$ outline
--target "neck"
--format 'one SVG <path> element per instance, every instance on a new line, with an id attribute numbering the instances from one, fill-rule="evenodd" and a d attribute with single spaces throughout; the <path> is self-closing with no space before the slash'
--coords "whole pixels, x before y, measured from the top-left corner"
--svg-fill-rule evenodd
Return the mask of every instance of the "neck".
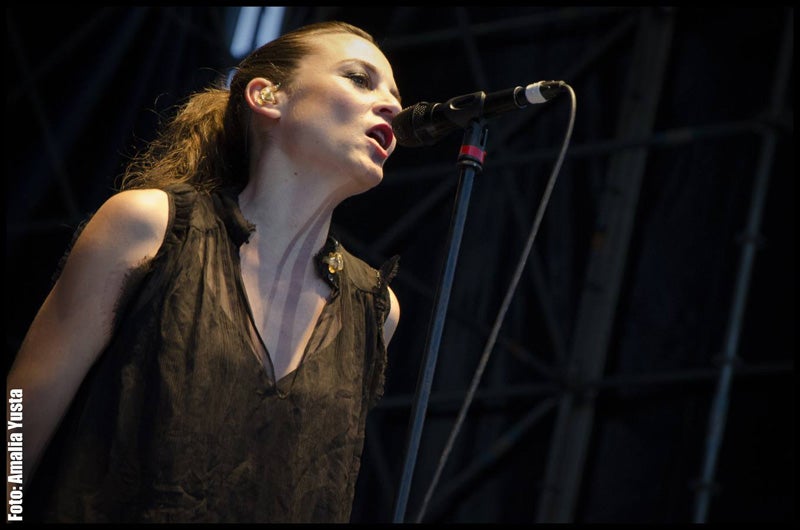
<path id="1" fill-rule="evenodd" d="M 262 262 L 274 262 L 291 258 L 310 263 L 314 255 L 325 243 L 329 230 L 334 209 L 346 197 L 339 188 L 319 184 L 325 182 L 323 175 L 313 178 L 294 172 L 274 170 L 266 178 L 266 172 L 251 172 L 251 179 L 239 196 L 239 204 L 244 217 L 257 226 L 249 244 L 257 248 Z"/>

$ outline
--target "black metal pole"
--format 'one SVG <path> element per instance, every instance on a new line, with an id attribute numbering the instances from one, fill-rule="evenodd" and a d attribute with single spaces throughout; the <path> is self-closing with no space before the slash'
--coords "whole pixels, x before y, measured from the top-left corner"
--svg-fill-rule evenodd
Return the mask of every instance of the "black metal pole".
<path id="1" fill-rule="evenodd" d="M 435 297 L 434 311 L 428 333 L 423 361 L 419 375 L 416 393 L 411 412 L 410 426 L 405 459 L 398 495 L 395 507 L 394 523 L 402 523 L 407 509 L 408 498 L 429 398 L 453 280 L 475 174 L 481 171 L 484 157 L 487 133 L 483 119 L 474 119 L 467 125 L 458 158 L 458 165 L 460 169 L 459 182 L 456 203 L 450 226 L 450 242 L 445 264 L 442 270 L 440 284 Z"/>

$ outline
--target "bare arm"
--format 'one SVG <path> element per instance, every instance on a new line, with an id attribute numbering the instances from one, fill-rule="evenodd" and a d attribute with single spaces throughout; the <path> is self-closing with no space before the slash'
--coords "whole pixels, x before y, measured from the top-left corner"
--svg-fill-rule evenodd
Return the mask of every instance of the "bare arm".
<path id="1" fill-rule="evenodd" d="M 399 323 L 400 313 L 400 309 L 399 302 L 394 292 L 389 287 L 390 307 L 389 313 L 384 323 L 384 327 L 383 331 L 384 335 L 384 343 L 387 347 Z"/>
<path id="2" fill-rule="evenodd" d="M 168 197 L 162 190 L 132 190 L 117 194 L 104 203 L 88 223 L 74 244 L 60 276 L 32 322 L 7 378 L 7 389 L 22 389 L 24 408 L 23 442 L 25 459 L 25 481 L 29 482 L 43 452 L 87 373 L 109 341 L 115 308 L 127 273 L 133 268 L 152 258 L 162 243 L 168 222 Z"/>

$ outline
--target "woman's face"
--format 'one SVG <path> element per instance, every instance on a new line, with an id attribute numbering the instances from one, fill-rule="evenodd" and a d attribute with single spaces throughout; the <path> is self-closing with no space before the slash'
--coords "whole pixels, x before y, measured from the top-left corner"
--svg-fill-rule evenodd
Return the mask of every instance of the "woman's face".
<path id="1" fill-rule="evenodd" d="M 280 146 L 289 157 L 295 170 L 311 175 L 323 174 L 342 181 L 351 193 L 361 193 L 380 183 L 383 177 L 383 164 L 397 146 L 391 127 L 392 118 L 402 110 L 390 63 L 378 48 L 363 38 L 348 33 L 336 33 L 314 36 L 314 51 L 303 59 L 291 79 L 291 88 L 284 96 L 280 121 Z"/>

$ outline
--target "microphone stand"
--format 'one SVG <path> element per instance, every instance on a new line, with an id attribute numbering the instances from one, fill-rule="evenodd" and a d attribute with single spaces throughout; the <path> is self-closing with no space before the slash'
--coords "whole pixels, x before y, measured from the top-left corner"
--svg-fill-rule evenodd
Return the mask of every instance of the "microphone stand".
<path id="1" fill-rule="evenodd" d="M 485 152 L 487 131 L 482 116 L 471 120 L 466 125 L 464 137 L 457 161 L 460 170 L 457 200 L 450 226 L 450 242 L 446 261 L 441 274 L 441 282 L 435 298 L 434 312 L 428 333 L 423 361 L 418 380 L 416 393 L 412 408 L 411 425 L 393 522 L 402 523 L 405 516 L 410 488 L 417 455 L 440 344 L 453 280 L 475 174 L 482 171 Z"/>

